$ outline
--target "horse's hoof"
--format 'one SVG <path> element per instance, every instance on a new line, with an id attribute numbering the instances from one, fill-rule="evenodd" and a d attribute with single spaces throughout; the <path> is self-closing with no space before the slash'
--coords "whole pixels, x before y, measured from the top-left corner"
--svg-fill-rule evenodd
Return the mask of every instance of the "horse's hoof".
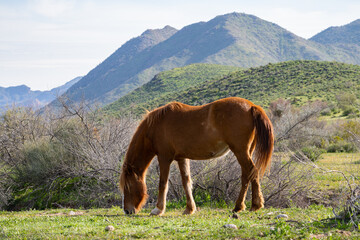
<path id="1" fill-rule="evenodd" d="M 157 208 L 155 208 L 151 211 L 150 215 L 155 215 L 160 216 L 165 212 L 161 210 L 156 207 Z"/>
<path id="2" fill-rule="evenodd" d="M 262 208 L 264 206 L 252 206 L 250 210 L 251 211 L 256 211 Z"/>
<path id="3" fill-rule="evenodd" d="M 235 208 L 231 211 L 234 213 L 240 212 L 245 210 L 246 209 L 246 205 L 245 204 L 241 204 L 241 206 L 240 207 L 236 207 L 235 205 Z"/>
<path id="4" fill-rule="evenodd" d="M 194 214 L 196 210 L 192 210 L 186 209 L 183 213 L 183 215 L 189 215 Z"/>

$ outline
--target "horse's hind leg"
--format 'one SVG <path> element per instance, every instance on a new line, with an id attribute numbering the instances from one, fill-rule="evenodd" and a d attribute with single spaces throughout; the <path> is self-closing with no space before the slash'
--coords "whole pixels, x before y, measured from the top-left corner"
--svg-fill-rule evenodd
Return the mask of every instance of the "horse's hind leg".
<path id="1" fill-rule="evenodd" d="M 181 175 L 183 187 L 185 191 L 187 201 L 187 205 L 185 211 L 184 210 L 183 214 L 192 214 L 196 211 L 196 207 L 195 202 L 193 198 L 192 191 L 192 183 L 190 171 L 190 163 L 189 159 L 181 159 L 183 160 L 178 160 L 178 164 Z"/>
<path id="2" fill-rule="evenodd" d="M 264 199 L 261 190 L 259 180 L 259 175 L 257 171 L 254 174 L 254 178 L 251 182 L 252 188 L 252 205 L 250 210 L 253 211 L 255 211 L 259 209 L 264 207 Z"/>
<path id="3" fill-rule="evenodd" d="M 261 191 L 259 179 L 260 179 L 259 176 L 258 170 L 255 170 L 255 171 L 253 175 L 253 180 L 251 181 L 252 193 L 252 205 L 250 210 L 252 211 L 256 211 L 257 210 L 264 207 L 264 199 Z M 253 141 L 250 151 L 250 155 L 252 156 L 256 144 Z"/>
<path id="4" fill-rule="evenodd" d="M 242 178 L 242 186 L 237 200 L 233 212 L 236 212 L 244 210 L 246 209 L 245 200 L 246 195 L 250 182 L 250 180 L 252 180 L 253 175 L 256 170 L 256 168 L 253 162 L 250 157 L 248 151 L 244 150 L 242 151 L 233 151 L 240 165 L 241 165 L 242 173 L 241 180 Z"/>
<path id="5" fill-rule="evenodd" d="M 166 204 L 166 197 L 168 189 L 168 182 L 170 166 L 173 159 L 169 160 L 168 158 L 162 158 L 158 156 L 159 165 L 160 169 L 159 190 L 157 203 L 155 208 L 151 211 L 151 215 L 161 215 L 165 212 Z"/>

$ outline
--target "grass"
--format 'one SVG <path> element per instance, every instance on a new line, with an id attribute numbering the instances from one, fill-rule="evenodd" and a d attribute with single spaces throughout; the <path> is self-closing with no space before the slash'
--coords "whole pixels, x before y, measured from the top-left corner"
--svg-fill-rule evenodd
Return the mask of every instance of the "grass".
<path id="1" fill-rule="evenodd" d="M 239 219 L 232 218 L 231 206 L 221 208 L 199 207 L 197 212 L 192 216 L 182 216 L 183 208 L 177 203 L 168 203 L 167 213 L 161 217 L 149 215 L 151 209 L 144 209 L 137 215 L 125 216 L 120 206 L 107 209 L 57 209 L 41 211 L 36 210 L 16 212 L 0 211 L 0 239 L 261 239 L 360 239 L 360 229 L 354 230 L 352 225 L 333 219 L 332 208 L 321 205 L 312 205 L 307 208 L 298 208 L 294 207 L 285 209 L 273 208 L 268 208 L 255 212 L 246 211 L 238 213 Z M 316 164 L 320 167 L 344 172 L 347 177 L 354 176 L 360 178 L 360 153 L 325 153 Z M 318 184 L 319 189 L 334 191 L 347 183 L 338 172 L 320 173 L 314 177 Z M 224 224 L 235 224 L 238 229 L 223 228 Z M 109 225 L 114 226 L 115 231 L 105 231 L 105 227 Z M 288 218 L 275 219 L 280 214 L 287 214 Z"/>
<path id="2" fill-rule="evenodd" d="M 360 238 L 360 233 L 355 231 L 350 232 L 352 226 L 333 220 L 325 220 L 333 216 L 330 208 L 314 205 L 304 209 L 297 208 L 279 209 L 269 208 L 255 212 L 245 211 L 238 214 L 238 219 L 233 219 L 230 209 L 222 209 L 200 208 L 193 216 L 182 216 L 183 209 L 170 209 L 161 217 L 149 215 L 150 210 L 146 209 L 134 216 L 125 216 L 120 208 L 80 210 L 65 209 L 44 211 L 0 212 L 0 238 L 15 239 L 256 239 L 260 238 L 267 239 L 312 239 L 314 235 L 329 236 L 333 239 L 343 239 L 345 235 L 351 234 L 350 238 L 356 239 Z M 239 229 L 224 228 L 224 224 L 235 224 Z M 287 219 L 275 219 L 280 213 L 289 215 Z M 105 231 L 105 227 L 109 225 L 115 226 L 115 231 Z M 74 211 L 76 215 L 69 215 L 70 211 Z"/>
<path id="3" fill-rule="evenodd" d="M 330 170 L 335 170 L 340 172 L 334 172 L 323 173 L 321 170 L 315 177 L 317 184 L 320 189 L 328 189 L 333 190 L 338 189 L 346 184 L 347 184 L 346 180 L 341 173 L 342 171 L 351 183 L 355 180 L 360 178 L 360 153 L 327 153 L 322 155 L 320 160 L 315 163 L 320 167 Z"/>

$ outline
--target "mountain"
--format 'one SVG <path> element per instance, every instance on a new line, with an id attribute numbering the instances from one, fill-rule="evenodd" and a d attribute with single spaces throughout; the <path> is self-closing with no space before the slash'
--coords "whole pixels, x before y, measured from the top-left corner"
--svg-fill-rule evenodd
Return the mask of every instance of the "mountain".
<path id="1" fill-rule="evenodd" d="M 28 86 L 24 85 L 17 86 L 4 88 L 0 86 L 0 111 L 2 111 L 9 107 L 13 105 L 18 106 L 30 106 L 36 109 L 40 108 L 46 105 L 52 101 L 58 96 L 62 95 L 64 93 L 74 84 L 82 78 L 78 77 L 70 81 L 59 87 L 54 88 L 49 91 L 32 91 Z"/>
<path id="2" fill-rule="evenodd" d="M 333 45 L 346 44 L 352 44 L 360 46 L 360 19 L 357 20 L 352 22 L 346 25 L 337 27 L 331 27 L 317 34 L 311 38 L 309 39 L 312 41 L 317 42 L 323 44 Z"/>
<path id="3" fill-rule="evenodd" d="M 161 97 L 168 94 L 172 94 L 176 95 L 177 92 L 184 90 L 192 86 L 195 86 L 206 81 L 210 81 L 214 79 L 218 79 L 229 74 L 230 73 L 241 69 L 238 67 L 210 64 L 203 64 L 199 63 L 197 64 L 193 64 L 180 68 L 175 68 L 171 70 L 162 72 L 156 75 L 152 80 L 114 102 L 104 108 L 104 111 L 110 113 L 113 109 L 117 113 L 121 112 L 123 113 L 127 112 L 128 113 L 132 111 L 132 107 L 135 106 L 144 110 L 146 109 L 146 104 L 147 102 Z"/>
<path id="4" fill-rule="evenodd" d="M 296 60 L 267 65 L 259 67 L 233 72 L 221 78 L 217 78 L 194 85 L 180 91 L 172 92 L 174 91 L 165 92 L 160 96 L 149 100 L 133 104 L 124 100 L 133 95 L 137 90 L 121 98 L 116 102 L 105 107 L 104 110 L 111 114 L 121 115 L 127 110 L 138 116 L 145 113 L 144 109 L 150 110 L 172 101 L 178 101 L 192 105 L 197 105 L 207 103 L 222 98 L 232 96 L 236 96 L 248 99 L 266 108 L 270 102 L 280 98 L 289 99 L 295 104 L 300 105 L 309 101 L 320 100 L 333 103 L 336 102 L 337 96 L 349 94 L 349 95 L 356 94 L 357 99 L 360 99 L 360 66 L 335 62 L 312 61 Z M 156 78 L 146 84 L 148 89 L 155 88 L 158 84 Z M 170 78 L 162 81 L 171 84 L 172 79 Z M 117 103 L 122 103 L 121 109 Z M 161 87 L 166 90 L 166 85 Z"/>
<path id="5" fill-rule="evenodd" d="M 360 64 L 360 48 L 350 48 L 339 45 L 329 45 L 302 38 L 273 23 L 261 19 L 255 16 L 241 13 L 233 13 L 219 16 L 207 22 L 194 23 L 185 27 L 178 31 L 168 26 L 162 29 L 145 31 L 142 35 L 127 42 L 101 64 L 91 71 L 80 81 L 69 89 L 66 93 L 68 97 L 74 101 L 86 100 L 91 103 L 105 104 L 113 101 L 151 80 L 154 75 L 162 71 L 195 63 L 207 63 L 245 67 L 254 67 L 272 63 L 298 59 L 336 61 L 356 64 Z"/>
<path id="6" fill-rule="evenodd" d="M 162 29 L 150 30 L 145 31 L 142 35 L 127 42 L 95 68 L 92 70 L 78 82 L 71 87 L 65 94 L 74 101 L 79 101 L 84 99 L 88 101 L 110 102 L 116 100 L 118 95 L 122 95 L 134 89 L 134 86 L 138 86 L 144 83 L 155 74 L 165 69 L 160 68 L 149 69 L 148 65 L 151 65 L 151 61 L 147 58 L 143 56 L 150 48 L 167 39 L 174 34 L 177 30 L 169 26 L 167 26 Z"/>

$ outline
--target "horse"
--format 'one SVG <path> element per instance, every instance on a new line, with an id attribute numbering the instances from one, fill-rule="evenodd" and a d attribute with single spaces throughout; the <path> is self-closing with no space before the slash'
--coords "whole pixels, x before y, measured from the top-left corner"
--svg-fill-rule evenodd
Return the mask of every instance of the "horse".
<path id="1" fill-rule="evenodd" d="M 271 161 L 274 142 L 273 128 L 271 122 L 262 108 L 245 99 L 236 97 L 222 99 L 200 106 L 192 106 L 177 102 L 173 102 L 149 112 L 140 123 L 129 145 L 122 167 L 119 186 L 123 196 L 123 209 L 125 214 L 137 214 L 147 201 L 146 172 L 153 158 L 157 155 L 160 170 L 159 191 L 156 206 L 151 212 L 152 215 L 161 215 L 165 213 L 170 164 L 175 160 L 178 164 L 187 201 L 184 214 L 192 214 L 197 210 L 192 193 L 192 181 L 190 171 L 190 160 L 205 160 L 220 157 L 231 150 L 236 157 L 242 169 L 241 182 L 241 189 L 232 212 L 238 212 L 246 209 L 245 198 L 250 182 L 252 187 L 252 201 L 251 210 L 256 211 L 264 206 L 264 199 L 260 187 L 259 181 Z M 255 149 L 254 161 L 251 160 Z"/>

